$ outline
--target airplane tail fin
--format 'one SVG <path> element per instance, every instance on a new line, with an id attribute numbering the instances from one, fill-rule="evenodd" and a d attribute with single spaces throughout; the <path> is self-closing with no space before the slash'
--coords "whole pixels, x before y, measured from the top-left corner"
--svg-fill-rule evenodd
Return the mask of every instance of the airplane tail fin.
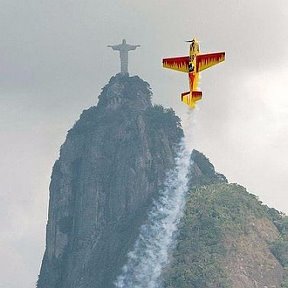
<path id="1" fill-rule="evenodd" d="M 201 100 L 202 98 L 202 91 L 192 91 L 192 97 L 195 102 Z"/>
<path id="2" fill-rule="evenodd" d="M 202 92 L 200 91 L 192 91 L 192 96 L 190 92 L 185 92 L 181 94 L 181 101 L 188 105 L 189 107 L 194 108 L 197 101 L 199 101 L 202 97 Z"/>
<path id="3" fill-rule="evenodd" d="M 191 93 L 190 92 L 190 91 L 186 92 L 181 93 L 181 101 L 184 102 L 184 100 L 183 100 L 185 96 L 186 96 Z"/>

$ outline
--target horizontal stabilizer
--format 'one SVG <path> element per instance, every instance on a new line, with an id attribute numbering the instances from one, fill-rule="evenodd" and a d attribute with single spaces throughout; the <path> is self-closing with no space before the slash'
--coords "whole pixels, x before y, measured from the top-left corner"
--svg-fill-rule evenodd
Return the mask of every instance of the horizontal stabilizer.
<path id="1" fill-rule="evenodd" d="M 199 101 L 202 97 L 202 92 L 200 91 L 192 91 L 192 95 L 190 92 L 185 92 L 181 94 L 181 101 L 188 105 L 189 107 L 194 108 L 197 101 Z"/>
<path id="2" fill-rule="evenodd" d="M 183 103 L 183 97 L 191 93 L 190 92 L 190 91 L 186 92 L 183 92 L 181 95 L 181 100 Z"/>
<path id="3" fill-rule="evenodd" d="M 195 102 L 201 99 L 202 99 L 202 91 L 192 91 L 192 97 Z"/>

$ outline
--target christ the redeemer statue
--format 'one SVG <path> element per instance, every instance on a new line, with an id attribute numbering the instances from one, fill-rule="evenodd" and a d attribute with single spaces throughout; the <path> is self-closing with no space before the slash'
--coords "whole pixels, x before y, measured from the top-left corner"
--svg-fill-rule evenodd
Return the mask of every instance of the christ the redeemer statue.
<path id="1" fill-rule="evenodd" d="M 138 47 L 140 47 L 140 45 L 132 45 L 126 44 L 126 40 L 124 39 L 123 38 L 122 44 L 116 45 L 109 45 L 106 47 L 110 47 L 114 50 L 116 50 L 120 52 L 121 68 L 121 73 L 124 74 L 128 74 L 128 53 L 130 50 L 134 50 Z"/>

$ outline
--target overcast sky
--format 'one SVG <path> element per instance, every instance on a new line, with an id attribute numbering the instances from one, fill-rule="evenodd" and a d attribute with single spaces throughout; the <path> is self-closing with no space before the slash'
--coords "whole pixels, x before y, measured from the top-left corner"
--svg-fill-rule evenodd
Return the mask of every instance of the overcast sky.
<path id="1" fill-rule="evenodd" d="M 131 75 L 137 75 L 149 82 L 154 93 L 153 102 L 173 107 L 178 115 L 183 116 L 188 108 L 179 101 L 179 95 L 188 89 L 187 74 L 162 69 L 160 60 L 164 57 L 180 56 L 188 54 L 188 45 L 183 41 L 196 37 L 200 40 L 202 52 L 226 51 L 226 61 L 221 64 L 202 73 L 200 86 L 204 96 L 195 113 L 194 136 L 193 145 L 210 159 L 218 171 L 226 175 L 230 181 L 240 183 L 270 206 L 288 213 L 288 172 L 287 150 L 288 144 L 288 95 L 286 86 L 288 82 L 288 0 L 266 0 L 161 0 L 157 1 L 119 0 L 49 0 L 0 0 L 0 7 L 0 152 L 0 201 L 0 288 L 27 288 L 34 287 L 40 267 L 45 245 L 45 227 L 47 219 L 48 189 L 52 165 L 58 156 L 60 146 L 65 140 L 66 132 L 79 117 L 82 110 L 96 104 L 101 89 L 119 69 L 119 55 L 106 47 L 109 44 L 118 44 L 126 37 L 128 44 L 140 44 L 141 48 L 131 52 L 129 67 Z"/>

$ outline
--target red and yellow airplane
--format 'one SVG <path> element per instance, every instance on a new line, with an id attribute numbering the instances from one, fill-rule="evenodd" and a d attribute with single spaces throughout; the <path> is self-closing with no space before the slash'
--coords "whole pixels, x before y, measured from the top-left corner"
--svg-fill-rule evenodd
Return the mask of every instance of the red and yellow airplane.
<path id="1" fill-rule="evenodd" d="M 190 91 L 181 94 L 181 101 L 187 104 L 189 107 L 194 108 L 197 101 L 202 98 L 202 92 L 198 90 L 199 77 L 199 73 L 204 70 L 225 60 L 225 52 L 221 52 L 208 54 L 200 54 L 199 42 L 195 39 L 186 42 L 191 42 L 190 47 L 190 55 L 188 56 L 173 58 L 167 58 L 163 59 L 163 67 L 183 72 L 188 73 L 189 77 Z"/>

